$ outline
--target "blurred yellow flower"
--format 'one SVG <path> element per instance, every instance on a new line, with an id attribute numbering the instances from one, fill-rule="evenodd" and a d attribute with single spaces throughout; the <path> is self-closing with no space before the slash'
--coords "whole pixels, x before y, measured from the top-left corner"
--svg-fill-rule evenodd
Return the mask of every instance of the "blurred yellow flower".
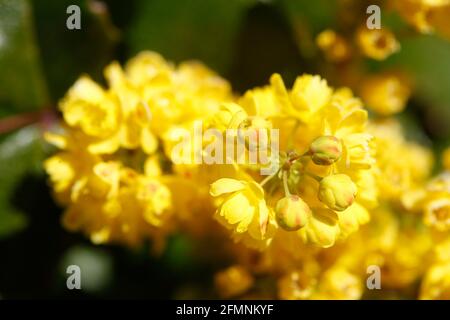
<path id="1" fill-rule="evenodd" d="M 221 271 L 215 275 L 215 284 L 219 294 L 223 298 L 230 298 L 235 297 L 244 293 L 254 284 L 254 280 L 251 274 L 242 266 L 238 265 L 235 265 Z"/>
<path id="2" fill-rule="evenodd" d="M 392 32 L 385 28 L 381 29 L 368 29 L 365 27 L 361 27 L 357 33 L 357 42 L 363 54 L 368 57 L 377 60 L 384 60 L 391 55 L 396 52 L 400 50 L 400 45 Z"/>
<path id="3" fill-rule="evenodd" d="M 408 100 L 411 93 L 410 88 L 404 78 L 393 74 L 381 74 L 368 77 L 365 79 L 361 86 L 361 96 L 366 103 L 368 108 L 383 116 L 389 116 L 403 111 L 406 106 Z"/>
<path id="4" fill-rule="evenodd" d="M 316 42 L 319 48 L 324 52 L 326 59 L 332 62 L 341 62 L 346 60 L 350 58 L 351 54 L 351 50 L 349 45 L 345 39 L 334 31 L 329 29 L 328 29 L 321 32 L 316 38 Z"/>

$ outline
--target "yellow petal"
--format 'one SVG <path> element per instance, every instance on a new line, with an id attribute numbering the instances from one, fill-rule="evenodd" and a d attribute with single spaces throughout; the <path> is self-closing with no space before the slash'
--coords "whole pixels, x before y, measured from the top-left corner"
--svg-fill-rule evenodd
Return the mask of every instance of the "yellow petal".
<path id="1" fill-rule="evenodd" d="M 241 190 L 245 187 L 244 183 L 238 180 L 227 178 L 223 178 L 218 180 L 211 184 L 210 190 L 210 194 L 214 197 L 216 197 L 226 193 L 229 193 Z"/>
<path id="2" fill-rule="evenodd" d="M 307 225 L 303 228 L 298 231 L 298 233 L 303 240 L 303 241 L 313 243 L 321 247 L 325 248 L 330 247 L 334 244 L 339 233 L 338 221 L 338 217 L 334 211 L 328 209 L 316 208 L 313 212 L 312 217 Z"/>
<path id="3" fill-rule="evenodd" d="M 253 207 L 248 198 L 244 195 L 245 194 L 241 192 L 235 194 L 225 201 L 220 210 L 220 214 L 226 219 L 229 224 L 233 225 L 239 223 L 236 229 L 237 232 L 240 233 L 247 231 L 249 225 L 253 218 L 255 211 L 255 207 Z"/>
<path id="4" fill-rule="evenodd" d="M 155 152 L 158 146 L 157 140 L 155 136 L 150 130 L 149 128 L 145 128 L 142 130 L 141 137 L 141 141 L 142 147 L 145 153 L 149 154 Z"/>

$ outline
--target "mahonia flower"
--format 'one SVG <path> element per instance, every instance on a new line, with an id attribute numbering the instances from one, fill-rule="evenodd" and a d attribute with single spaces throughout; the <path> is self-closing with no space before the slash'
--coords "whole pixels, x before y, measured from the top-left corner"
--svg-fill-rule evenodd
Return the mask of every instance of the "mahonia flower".
<path id="1" fill-rule="evenodd" d="M 364 26 L 359 29 L 357 33 L 357 42 L 360 48 L 364 55 L 370 58 L 377 60 L 384 60 L 391 55 L 396 52 L 400 50 L 400 45 L 392 32 L 385 28 L 381 29 L 369 29 Z"/>
<path id="2" fill-rule="evenodd" d="M 392 115 L 403 111 L 411 93 L 410 88 L 403 77 L 393 74 L 381 74 L 368 77 L 363 81 L 361 88 L 361 95 L 367 106 L 370 109 L 381 115 L 386 116 Z"/>
<path id="3" fill-rule="evenodd" d="M 427 272 L 421 285 L 420 295 L 420 299 L 427 300 L 450 300 L 450 262 L 434 264 Z"/>
<path id="4" fill-rule="evenodd" d="M 382 288 L 403 289 L 421 282 L 419 297 L 423 299 L 449 298 L 450 250 L 450 150 L 445 150 L 442 163 L 444 171 L 431 178 L 434 161 L 430 148 L 407 139 L 400 123 L 391 116 L 405 109 L 411 90 L 410 83 L 397 73 L 384 73 L 372 76 L 343 74 L 349 82 L 362 80 L 361 95 L 367 106 L 381 117 L 370 120 L 361 100 L 355 97 L 349 88 L 333 89 L 321 76 L 305 74 L 297 77 L 291 89 L 286 87 L 280 75 L 274 73 L 266 86 L 250 89 L 240 96 L 233 94 L 229 83 L 198 62 L 185 62 L 175 66 L 154 52 L 143 52 L 134 57 L 122 68 L 116 61 L 105 68 L 106 88 L 84 75 L 79 78 L 60 102 L 61 124 L 44 137 L 60 150 L 44 162 L 56 200 L 66 209 L 61 219 L 65 229 L 85 233 L 94 244 L 117 243 L 135 246 L 150 238 L 158 251 L 163 248 L 165 238 L 172 232 L 187 233 L 202 244 L 214 239 L 213 259 L 224 256 L 229 267 L 216 273 L 214 279 L 217 295 L 223 298 L 360 299 L 365 293 L 368 266 L 380 266 Z M 365 56 L 379 60 L 385 59 L 399 49 L 398 41 L 388 29 L 370 30 L 358 29 L 356 40 Z M 327 59 L 343 69 L 353 55 L 350 39 L 343 37 L 352 33 L 324 30 L 315 40 Z M 421 4 L 413 12 L 443 12 L 447 1 L 399 0 L 405 6 Z M 432 27 L 441 30 L 434 15 L 427 23 Z M 256 153 L 258 162 L 249 161 Z"/>
<path id="5" fill-rule="evenodd" d="M 248 181 L 223 178 L 212 183 L 210 192 L 213 197 L 227 195 L 217 211 L 217 219 L 225 225 L 233 229 L 234 233 L 237 238 L 245 237 L 250 236 L 250 240 L 260 240 L 265 242 L 270 240 L 271 233 L 273 233 L 273 220 L 274 214 L 272 209 L 266 205 L 264 195 L 264 191 L 260 185 L 252 180 Z"/>
<path id="6" fill-rule="evenodd" d="M 344 268 L 337 267 L 331 268 L 325 272 L 320 281 L 319 287 L 316 293 L 313 297 L 314 299 L 331 300 L 356 300 L 361 298 L 363 291 L 363 286 L 359 276 L 353 274 Z"/>
<path id="7" fill-rule="evenodd" d="M 450 1 L 446 0 L 399 0 L 394 2 L 397 11 L 405 20 L 416 28 L 420 33 L 431 33 L 436 31 L 442 34 L 448 38 L 450 38 L 450 29 L 448 21 L 448 16 L 450 12 Z"/>
<path id="8" fill-rule="evenodd" d="M 254 282 L 253 276 L 251 274 L 245 267 L 239 265 L 235 265 L 221 271 L 215 275 L 215 284 L 221 297 L 225 298 L 229 298 L 238 296 L 246 292 L 250 288 L 251 288 Z"/>
<path id="9" fill-rule="evenodd" d="M 271 123 L 263 126 L 280 132 L 280 143 L 282 150 L 279 156 L 280 169 L 270 176 L 246 182 L 222 178 L 211 185 L 211 194 L 216 197 L 226 193 L 232 193 L 220 206 L 217 211 L 217 216 L 220 222 L 233 231 L 233 238 L 238 239 L 245 238 L 245 242 L 260 243 L 256 247 L 264 248 L 270 244 L 272 237 L 281 237 L 284 232 L 296 234 L 297 241 L 314 244 L 323 247 L 332 246 L 340 237 L 344 238 L 357 230 L 360 224 L 368 223 L 369 217 L 367 208 L 376 203 L 376 194 L 366 191 L 375 187 L 372 169 L 373 164 L 371 135 L 365 132 L 367 113 L 362 107 L 361 102 L 345 89 L 335 91 L 327 85 L 325 80 L 317 76 L 305 75 L 297 78 L 291 91 L 286 89 L 280 76 L 276 74 L 272 76 L 270 86 L 248 92 L 244 95 L 244 99 L 218 113 L 219 118 L 223 123 L 218 127 L 227 128 L 233 121 L 236 126 L 247 118 L 249 113 L 254 117 L 261 119 L 259 123 Z M 239 169 L 254 177 L 256 172 L 251 166 L 238 165 Z M 273 226 L 274 232 L 264 233 L 266 225 Z M 338 189 L 332 182 L 335 178 L 340 181 Z M 357 190 L 361 190 L 361 199 L 356 199 Z M 272 108 L 279 111 L 278 113 L 267 111 Z"/>
<path id="10" fill-rule="evenodd" d="M 285 275 L 278 280 L 278 295 L 281 299 L 286 300 L 304 300 L 309 299 L 312 297 L 316 290 L 318 279 L 311 274 L 306 272 L 302 270 L 295 270 Z"/>
<path id="11" fill-rule="evenodd" d="M 450 230 L 450 172 L 443 172 L 429 182 L 425 189 L 425 193 L 422 194 L 423 198 L 418 198 L 419 205 L 423 208 L 424 218 L 424 223 L 437 232 L 446 232 Z"/>
<path id="12" fill-rule="evenodd" d="M 341 62 L 345 61 L 349 59 L 351 55 L 351 51 L 350 47 L 345 38 L 338 34 L 332 30 L 328 29 L 321 32 L 316 38 L 316 42 L 319 48 L 324 52 L 326 59 L 332 62 Z"/>
<path id="13" fill-rule="evenodd" d="M 50 177 L 56 197 L 66 209 L 63 219 L 65 227 L 73 231 L 84 231 L 94 243 L 116 242 L 137 245 L 147 238 L 159 238 L 172 229 L 169 224 L 173 211 L 173 185 L 166 185 L 169 177 L 163 166 L 166 159 L 159 146 L 166 133 L 171 127 L 217 111 L 221 102 L 231 98 L 229 84 L 198 63 L 183 63 L 177 69 L 156 53 L 144 52 L 129 61 L 124 70 L 115 61 L 104 70 L 109 87 L 105 89 L 91 80 L 88 76 L 82 76 L 72 87 L 61 101 L 60 106 L 64 121 L 61 125 L 61 133 L 46 133 L 46 139 L 63 150 L 46 161 L 44 165 Z"/>
<path id="14" fill-rule="evenodd" d="M 370 123 L 369 130 L 373 135 L 377 144 L 376 163 L 376 179 L 379 186 L 380 196 L 385 199 L 399 199 L 404 196 L 403 200 L 407 201 L 408 191 L 413 190 L 419 186 L 423 185 L 430 176 L 434 160 L 431 152 L 425 147 L 416 143 L 406 140 L 400 123 L 393 119 L 378 121 L 374 121 Z"/>

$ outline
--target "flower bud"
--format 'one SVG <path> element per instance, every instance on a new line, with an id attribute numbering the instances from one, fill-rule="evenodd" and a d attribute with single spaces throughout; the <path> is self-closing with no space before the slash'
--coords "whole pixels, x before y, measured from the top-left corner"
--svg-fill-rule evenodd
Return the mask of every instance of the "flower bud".
<path id="1" fill-rule="evenodd" d="M 308 220 L 311 215 L 311 211 L 309 207 L 301 198 L 296 195 L 291 195 L 283 198 L 278 201 L 276 205 L 276 218 L 277 222 L 284 230 L 289 231 L 295 231 L 305 226 Z"/>
<path id="2" fill-rule="evenodd" d="M 311 152 L 313 162 L 318 165 L 330 165 L 335 162 L 341 157 L 342 151 L 342 145 L 339 139 L 333 136 L 321 136 L 316 139 L 311 143 L 310 148 L 310 154 Z"/>
<path id="3" fill-rule="evenodd" d="M 355 198 L 357 190 L 356 186 L 348 176 L 344 174 L 337 174 L 328 176 L 322 179 L 320 183 L 318 196 L 321 202 L 327 205 L 331 209 L 337 211 L 343 211 L 349 207 L 353 202 Z"/>

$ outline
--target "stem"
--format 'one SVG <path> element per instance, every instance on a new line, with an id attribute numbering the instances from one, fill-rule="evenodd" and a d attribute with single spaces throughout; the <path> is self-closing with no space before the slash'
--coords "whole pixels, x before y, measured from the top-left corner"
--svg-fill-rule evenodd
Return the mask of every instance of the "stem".
<path id="1" fill-rule="evenodd" d="M 277 171 L 271 175 L 267 176 L 264 180 L 259 183 L 262 188 L 268 181 L 269 181 L 278 174 L 279 170 Z"/>
<path id="2" fill-rule="evenodd" d="M 285 171 L 283 173 L 283 183 L 284 191 L 286 196 L 289 197 L 291 196 L 291 194 L 288 187 L 288 173 L 289 172 Z"/>
<path id="3" fill-rule="evenodd" d="M 39 111 L 20 114 L 7 117 L 0 120 L 0 134 L 7 133 L 34 123 L 41 122 L 45 125 L 48 125 L 49 118 L 56 117 L 50 109 L 44 109 Z"/>

